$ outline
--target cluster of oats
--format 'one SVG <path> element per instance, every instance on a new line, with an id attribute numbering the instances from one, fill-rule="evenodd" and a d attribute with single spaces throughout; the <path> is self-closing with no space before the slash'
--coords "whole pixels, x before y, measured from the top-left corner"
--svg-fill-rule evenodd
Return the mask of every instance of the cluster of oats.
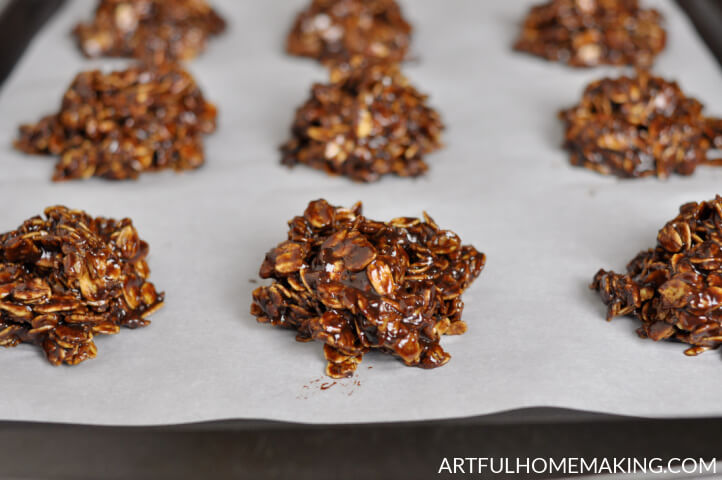
<path id="1" fill-rule="evenodd" d="M 313 0 L 310 6 L 298 14 L 287 40 L 287 50 L 290 54 L 314 58 L 325 63 L 337 63 L 346 61 L 356 55 L 372 58 L 394 61 L 401 61 L 406 55 L 410 43 L 411 27 L 405 20 L 397 3 L 393 0 Z"/>
<path id="2" fill-rule="evenodd" d="M 419 176 L 427 171 L 424 155 L 440 148 L 443 126 L 439 114 L 426 104 L 427 97 L 411 86 L 396 64 L 372 62 L 356 56 L 352 62 L 332 69 L 330 83 L 313 85 L 310 98 L 298 109 L 291 129 L 292 137 L 282 148 L 282 163 L 290 166 L 304 164 L 334 175 L 345 175 L 356 181 L 368 182 L 375 181 L 388 174 L 410 177 Z"/>
<path id="3" fill-rule="evenodd" d="M 74 365 L 96 356 L 97 349 L 93 339 L 95 335 L 118 333 L 120 327 L 136 328 L 149 324 L 147 317 L 163 305 L 163 294 L 157 292 L 153 284 L 147 281 L 149 269 L 145 260 L 149 246 L 141 240 L 129 219 L 117 220 L 90 216 L 82 211 L 57 206 L 45 209 L 45 218 L 37 216 L 26 221 L 16 230 L 0 235 L 0 345 L 8 347 L 24 342 L 40 345 L 50 363 Z"/>
<path id="4" fill-rule="evenodd" d="M 147 62 L 162 63 L 166 61 L 187 60 L 195 57 L 205 49 L 208 38 L 219 34 L 225 30 L 225 22 L 208 4 L 205 0 L 100 0 L 91 23 L 80 23 L 74 30 L 74 34 L 83 53 L 89 57 L 106 56 L 139 58 Z"/>
<path id="5" fill-rule="evenodd" d="M 533 7 L 524 22 L 521 34 L 513 48 L 554 61 L 563 62 L 575 67 L 589 67 L 603 64 L 649 66 L 666 45 L 666 33 L 661 25 L 662 17 L 656 10 L 640 8 L 638 0 L 552 0 L 544 4 Z"/>
<path id="6" fill-rule="evenodd" d="M 573 165 L 582 166 L 600 173 L 628 177 L 657 176 L 664 179 L 673 173 L 691 175 L 698 165 L 720 163 L 711 156 L 713 148 L 722 146 L 722 120 L 703 116 L 703 105 L 695 99 L 684 95 L 676 83 L 668 81 L 645 72 L 640 72 L 634 77 L 607 78 L 591 83 L 586 89 L 579 104 L 561 112 L 560 116 L 566 124 L 565 147 L 570 153 L 570 160 Z"/>
<path id="7" fill-rule="evenodd" d="M 684 352 L 689 355 L 696 355 L 706 350 L 719 347 L 722 343 L 722 197 L 718 196 L 711 201 L 685 204 L 680 209 L 679 215 L 664 226 L 658 233 L 656 247 L 639 253 L 628 265 L 626 275 L 603 270 L 597 272 L 591 287 L 600 292 L 603 301 L 608 307 L 608 319 L 621 315 L 631 315 L 643 322 L 638 335 L 656 340 L 673 339 L 692 345 Z"/>
<path id="8" fill-rule="evenodd" d="M 288 239 L 268 252 L 260 270 L 260 277 L 273 279 L 272 285 L 259 287 L 254 291 L 251 312 L 261 322 L 296 330 L 298 341 L 318 340 L 324 342 L 324 353 L 328 361 L 327 374 L 333 378 L 350 377 L 366 352 L 373 349 L 398 356 L 406 365 L 433 368 L 445 364 L 450 357 L 439 344 L 442 334 L 464 334 L 467 325 L 461 320 L 463 305 L 461 295 L 480 273 L 486 257 L 472 246 L 464 245 L 455 233 L 439 228 L 431 218 L 397 218 L 387 223 L 370 220 L 362 215 L 360 202 L 350 208 L 333 207 L 321 199 L 309 204 L 303 215 L 290 220 Z"/>
<path id="9" fill-rule="evenodd" d="M 176 63 L 150 66 L 134 66 L 122 71 L 103 73 L 97 70 L 80 73 L 66 92 L 59 112 L 41 119 L 37 124 L 21 126 L 19 137 L 15 143 L 16 148 L 28 153 L 59 155 L 60 159 L 56 166 L 53 180 L 66 180 L 96 176 L 114 180 L 135 179 L 142 172 L 166 169 L 183 170 L 199 168 L 204 162 L 203 135 L 214 132 L 217 112 L 214 105 L 207 102 L 192 76 Z"/>

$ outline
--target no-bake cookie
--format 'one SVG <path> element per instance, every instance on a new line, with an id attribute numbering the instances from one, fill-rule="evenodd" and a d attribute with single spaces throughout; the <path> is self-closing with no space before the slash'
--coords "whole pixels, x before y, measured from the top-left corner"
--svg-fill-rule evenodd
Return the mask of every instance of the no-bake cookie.
<path id="1" fill-rule="evenodd" d="M 371 62 L 356 56 L 352 62 L 332 69 L 330 83 L 313 85 L 310 98 L 298 109 L 291 129 L 292 137 L 282 148 L 282 163 L 289 166 L 304 164 L 334 175 L 345 175 L 356 181 L 369 182 L 379 180 L 383 175 L 392 174 L 407 177 L 419 176 L 429 169 L 423 156 L 441 147 L 441 133 L 444 127 L 437 111 L 427 105 L 427 96 L 418 92 L 400 71 L 397 64 Z"/>
<path id="2" fill-rule="evenodd" d="M 551 60 L 562 62 L 575 67 L 588 67 L 604 64 L 649 67 L 666 45 L 666 33 L 662 26 L 662 17 L 656 10 L 641 8 L 637 0 L 553 0 L 532 8 L 524 22 L 521 34 L 514 46 L 515 49 Z"/>
<path id="3" fill-rule="evenodd" d="M 120 57 L 132 57 L 148 62 L 162 63 L 167 61 L 186 60 L 194 58 L 205 49 L 208 38 L 219 34 L 225 30 L 225 20 L 204 0 L 99 0 L 92 22 L 78 24 L 73 31 L 82 52 L 89 57 L 105 56 Z"/>
<path id="4" fill-rule="evenodd" d="M 346 61 L 356 55 L 360 55 L 371 58 L 400 61 L 406 56 L 410 41 L 411 27 L 405 20 L 397 3 L 393 0 L 313 0 L 308 8 L 299 13 L 287 38 L 287 50 L 290 54 L 314 58 L 322 62 L 332 64 Z"/>
<path id="5" fill-rule="evenodd" d="M 0 345 L 10 347 L 24 342 L 39 345 L 50 363 L 74 365 L 96 356 L 97 348 L 93 340 L 96 335 L 118 333 L 121 327 L 135 328 L 149 325 L 148 316 L 163 306 L 164 294 L 157 292 L 153 284 L 148 281 L 149 269 L 145 259 L 149 251 L 148 244 L 141 239 L 128 218 L 119 221 L 100 217 L 94 218 L 82 211 L 56 206 L 45 209 L 45 217 L 37 216 L 26 221 L 16 230 L 0 235 Z"/>
<path id="6" fill-rule="evenodd" d="M 215 106 L 207 101 L 191 75 L 177 64 L 165 64 L 158 66 L 134 66 L 126 70 L 107 73 L 95 70 L 80 73 L 66 92 L 59 112 L 41 119 L 37 124 L 21 126 L 15 146 L 22 151 L 35 154 L 50 154 L 60 156 L 53 177 L 56 181 L 96 176 L 114 180 L 135 179 L 143 172 L 165 169 L 184 170 L 199 168 L 204 162 L 203 135 L 215 131 L 217 113 Z"/>
<path id="7" fill-rule="evenodd" d="M 427 214 L 422 218 L 396 218 L 387 223 L 371 220 L 363 216 L 360 202 L 349 208 L 334 207 L 321 199 L 310 203 L 302 216 L 296 217 L 289 222 L 288 239 L 269 251 L 260 269 L 260 277 L 273 279 L 272 285 L 259 287 L 254 291 L 251 312 L 261 322 L 296 330 L 298 341 L 318 340 L 324 343 L 324 351 L 328 364 L 326 371 L 329 376 L 337 378 L 351 376 L 365 353 L 372 349 L 395 355 L 407 365 L 434 368 L 445 364 L 451 357 L 439 344 L 442 334 L 464 334 L 467 325 L 461 319 L 463 307 L 461 295 L 480 273 L 485 263 L 485 255 L 469 245 L 463 245 L 459 237 L 451 231 L 440 229 Z"/>
<path id="8" fill-rule="evenodd" d="M 694 202 L 680 206 L 679 215 L 667 223 L 658 233 L 656 247 L 639 253 L 628 265 L 626 274 L 618 274 L 611 271 L 599 270 L 590 287 L 600 292 L 603 301 L 608 307 L 607 319 L 622 315 L 631 315 L 641 322 L 638 335 L 655 340 L 673 339 L 691 345 L 684 353 L 688 355 L 696 355 L 706 350 L 719 347 L 722 342 L 722 197 L 716 196 L 714 200 L 698 203 Z"/>
<path id="9" fill-rule="evenodd" d="M 698 165 L 720 163 L 713 156 L 714 145 L 722 145 L 722 130 L 719 119 L 706 117 L 702 114 L 703 106 L 697 99 L 685 96 L 677 84 L 652 75 L 641 70 L 635 77 L 604 78 L 587 86 L 579 104 L 559 113 L 566 126 L 564 147 L 570 152 L 570 161 L 573 165 L 586 167 L 599 173 L 627 177 L 639 177 L 654 176 L 665 178 L 674 173 L 685 175 L 693 174 Z"/>

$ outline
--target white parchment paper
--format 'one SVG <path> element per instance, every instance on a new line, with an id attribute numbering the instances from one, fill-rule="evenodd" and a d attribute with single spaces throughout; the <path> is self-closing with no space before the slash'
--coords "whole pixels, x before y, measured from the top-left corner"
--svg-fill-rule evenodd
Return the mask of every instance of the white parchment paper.
<path id="1" fill-rule="evenodd" d="M 151 280 L 167 294 L 166 307 L 153 316 L 151 327 L 97 339 L 99 357 L 75 367 L 51 367 L 34 345 L 0 350 L 0 419 L 132 425 L 176 423 L 228 418 L 267 419 L 318 423 L 394 421 L 470 416 L 523 407 L 550 406 L 653 417 L 722 415 L 722 360 L 718 351 L 687 359 L 680 344 L 637 339 L 634 320 L 604 321 L 605 306 L 587 286 L 599 267 L 622 269 L 639 250 L 654 245 L 657 230 L 687 201 L 708 199 L 721 192 L 722 170 L 701 167 L 692 178 L 622 181 L 569 166 L 561 147 L 562 127 L 555 112 L 576 102 L 587 82 L 620 69 L 574 70 L 510 50 L 530 1 L 408 0 L 402 3 L 415 28 L 414 60 L 404 68 L 414 84 L 429 95 L 447 123 L 446 148 L 428 158 L 432 170 L 421 180 L 389 178 L 372 185 L 357 184 L 303 167 L 290 170 L 280 165 L 277 148 L 287 137 L 294 110 L 307 96 L 312 81 L 326 80 L 325 70 L 313 61 L 285 56 L 282 45 L 290 22 L 305 0 L 256 2 L 220 0 L 214 2 L 229 21 L 229 33 L 212 42 L 207 52 L 189 66 L 208 95 L 220 107 L 220 127 L 206 142 L 207 164 L 196 172 L 145 174 L 138 182 L 78 181 L 56 184 L 49 182 L 55 159 L 22 155 L 10 147 L 18 125 L 57 110 L 62 94 L 76 73 L 95 66 L 122 66 L 124 61 L 86 61 L 78 52 L 68 32 L 77 21 L 89 17 L 94 1 L 71 0 L 37 37 L 0 93 L 1 231 L 8 231 L 51 204 L 63 204 L 99 215 L 132 218 L 142 237 L 150 243 Z M 325 377 L 321 343 L 296 343 L 292 332 L 258 324 L 249 313 L 250 296 L 264 252 L 285 238 L 287 220 L 303 211 L 308 201 L 321 197 L 344 206 L 362 199 L 367 216 L 383 220 L 429 212 L 442 227 L 451 229 L 489 256 L 486 270 L 464 296 L 467 334 L 442 340 L 453 359 L 437 370 L 410 369 L 387 355 L 368 353 L 354 378 L 334 384 Z M 671 0 L 648 1 L 666 14 L 670 45 L 655 65 L 657 73 L 679 80 L 684 90 L 705 102 L 709 114 L 722 115 L 722 72 L 685 17 Z"/>

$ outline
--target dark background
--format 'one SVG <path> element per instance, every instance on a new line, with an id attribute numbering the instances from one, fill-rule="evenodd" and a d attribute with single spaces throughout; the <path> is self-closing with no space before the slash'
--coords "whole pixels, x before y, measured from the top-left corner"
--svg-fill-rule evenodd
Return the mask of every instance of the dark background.
<path id="1" fill-rule="evenodd" d="M 443 457 L 562 457 L 711 458 L 722 459 L 722 418 L 654 420 L 614 416 L 551 408 L 534 408 L 458 420 L 383 424 L 316 426 L 297 424 L 238 420 L 163 427 L 98 427 L 21 422 L 0 422 L 0 478 L 289 478 L 300 479 L 435 478 Z M 34 34 L 61 4 L 63 0 L 14 0 L 0 14 L 0 85 L 10 72 Z M 722 65 L 722 0 L 678 0 L 710 47 Z"/>

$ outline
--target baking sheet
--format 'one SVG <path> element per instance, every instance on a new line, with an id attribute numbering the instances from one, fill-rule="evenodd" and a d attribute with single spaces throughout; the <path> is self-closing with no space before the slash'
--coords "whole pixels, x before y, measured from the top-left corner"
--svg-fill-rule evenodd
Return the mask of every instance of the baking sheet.
<path id="1" fill-rule="evenodd" d="M 151 327 L 96 339 L 99 357 L 75 367 L 51 367 L 35 346 L 0 349 L 0 419 L 128 425 L 166 424 L 230 418 L 265 419 L 318 423 L 396 421 L 471 416 L 524 407 L 548 406 L 652 417 L 722 416 L 719 351 L 687 359 L 680 344 L 637 339 L 633 319 L 604 322 L 605 307 L 587 285 L 599 267 L 621 269 L 641 249 L 654 245 L 657 230 L 687 201 L 709 199 L 719 192 L 722 170 L 703 167 L 692 178 L 624 181 L 568 166 L 566 153 L 559 148 L 563 131 L 555 112 L 577 102 L 585 83 L 619 69 L 575 70 L 510 51 L 529 1 L 418 0 L 402 2 L 414 27 L 413 56 L 404 69 L 414 84 L 429 95 L 447 123 L 446 148 L 428 157 L 431 168 L 427 176 L 416 180 L 388 178 L 371 185 L 356 184 L 303 167 L 290 170 L 280 165 L 277 146 L 286 139 L 294 110 L 307 96 L 311 82 L 325 79 L 325 69 L 311 61 L 285 56 L 282 43 L 293 16 L 306 0 L 262 2 L 214 1 L 230 22 L 230 30 L 189 66 L 208 97 L 220 107 L 220 127 L 206 142 L 207 165 L 195 172 L 146 174 L 138 182 L 78 181 L 56 184 L 49 182 L 55 159 L 19 154 L 10 147 L 18 125 L 56 110 L 63 91 L 79 70 L 124 65 L 124 61 L 83 60 L 68 33 L 76 22 L 89 16 L 95 2 L 71 0 L 37 37 L 0 93 L 2 160 L 0 231 L 10 230 L 48 205 L 63 204 L 97 215 L 132 218 L 142 237 L 150 243 L 151 280 L 167 294 L 166 307 L 153 316 Z M 265 251 L 285 238 L 287 220 L 303 211 L 308 201 L 322 196 L 340 206 L 363 200 L 365 214 L 374 219 L 419 215 L 426 209 L 442 227 L 451 229 L 489 256 L 486 269 L 464 296 L 468 333 L 441 341 L 453 359 L 435 371 L 409 368 L 387 355 L 368 353 L 354 378 L 334 383 L 325 376 L 321 343 L 296 343 L 292 332 L 258 324 L 249 313 L 250 298 Z M 722 72 L 681 11 L 671 0 L 648 1 L 666 14 L 670 45 L 656 63 L 656 72 L 679 80 L 684 90 L 706 102 L 708 114 L 722 115 Z"/>

